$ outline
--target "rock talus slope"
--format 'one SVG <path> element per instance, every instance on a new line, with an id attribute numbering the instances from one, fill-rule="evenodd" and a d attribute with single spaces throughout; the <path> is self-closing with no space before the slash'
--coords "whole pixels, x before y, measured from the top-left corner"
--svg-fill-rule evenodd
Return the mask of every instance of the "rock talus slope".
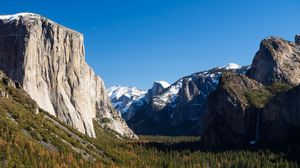
<path id="1" fill-rule="evenodd" d="M 20 82 L 24 89 L 38 104 L 42 108 L 78 130 L 90 136 L 95 137 L 93 121 L 94 117 L 98 119 L 107 118 L 111 121 L 105 125 L 122 135 L 130 137 L 135 136 L 125 123 L 119 116 L 112 106 L 108 98 L 102 79 L 95 74 L 85 61 L 85 53 L 82 34 L 62 26 L 48 19 L 36 14 L 26 13 L 0 17 L 0 68 L 12 79 Z"/>

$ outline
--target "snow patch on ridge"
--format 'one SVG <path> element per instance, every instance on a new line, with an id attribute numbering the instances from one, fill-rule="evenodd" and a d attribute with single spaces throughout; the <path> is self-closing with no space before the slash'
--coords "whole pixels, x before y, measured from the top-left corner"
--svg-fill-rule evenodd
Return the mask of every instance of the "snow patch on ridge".
<path id="1" fill-rule="evenodd" d="M 19 13 L 11 15 L 0 15 L 0 20 L 7 20 L 11 21 L 12 20 L 16 20 L 20 18 L 21 17 L 29 16 L 32 17 L 38 17 L 39 15 L 32 13 L 22 12 L 24 13 Z"/>
<path id="2" fill-rule="evenodd" d="M 159 83 L 163 88 L 167 88 L 171 85 L 167 82 L 165 81 L 155 81 L 155 83 Z"/>
<path id="3" fill-rule="evenodd" d="M 108 96 L 112 99 L 118 99 L 123 96 L 125 96 L 129 98 L 136 99 L 138 99 L 136 98 L 141 96 L 139 95 L 142 95 L 146 93 L 146 91 L 140 90 L 135 87 L 125 87 L 118 85 L 119 86 L 114 86 L 109 88 L 108 90 L 107 88 Z"/>
<path id="4" fill-rule="evenodd" d="M 135 87 L 125 87 L 118 85 L 119 86 L 114 86 L 109 88 L 107 91 L 109 97 L 113 105 L 120 114 L 122 114 L 127 113 L 127 112 L 129 108 L 134 102 L 138 102 L 138 100 L 146 94 L 146 91 L 140 90 Z"/>
<path id="5" fill-rule="evenodd" d="M 241 68 L 241 66 L 237 64 L 233 63 L 229 63 L 229 64 L 219 67 L 219 69 L 233 70 Z"/>

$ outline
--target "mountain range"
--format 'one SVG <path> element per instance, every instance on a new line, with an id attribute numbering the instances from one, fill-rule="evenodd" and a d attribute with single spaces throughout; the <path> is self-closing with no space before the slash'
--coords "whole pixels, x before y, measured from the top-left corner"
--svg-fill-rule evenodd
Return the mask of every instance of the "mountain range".
<path id="1" fill-rule="evenodd" d="M 136 92 L 132 92 L 132 89 L 137 90 L 135 87 L 131 89 L 126 89 L 127 87 L 116 86 L 108 89 L 108 94 L 114 106 L 121 114 L 131 128 L 138 134 L 161 135 L 201 135 L 201 121 L 206 110 L 206 104 L 209 94 L 215 90 L 218 84 L 219 79 L 223 72 L 231 71 L 243 74 L 251 67 L 249 66 L 242 66 L 232 63 L 228 64 L 228 65 L 217 67 L 207 71 L 198 72 L 180 79 L 171 85 L 164 81 L 158 81 L 154 82 L 153 87 L 146 92 L 141 90 L 138 95 Z M 119 108 L 122 103 L 126 104 L 126 108 Z M 129 101 L 129 99 L 124 99 L 124 97 L 135 97 Z M 115 95 L 119 95 L 117 99 Z"/>
<path id="2" fill-rule="evenodd" d="M 129 126 L 136 133 L 142 135 L 201 135 L 204 145 L 212 147 L 218 146 L 225 147 L 239 147 L 260 142 L 269 144 L 290 141 L 294 136 L 294 141 L 299 136 L 295 136 L 299 130 L 299 126 L 296 121 L 299 121 L 299 112 L 297 99 L 298 87 L 300 80 L 299 72 L 300 64 L 300 35 L 296 35 L 294 43 L 277 37 L 268 37 L 261 42 L 260 47 L 255 56 L 251 65 L 247 66 L 241 66 L 232 63 L 225 66 L 217 67 L 210 70 L 196 73 L 182 78 L 171 85 L 163 89 L 155 95 L 149 94 L 153 88 L 135 98 L 126 109 L 118 109 Z M 116 99 L 111 99 L 114 105 L 116 103 Z"/>

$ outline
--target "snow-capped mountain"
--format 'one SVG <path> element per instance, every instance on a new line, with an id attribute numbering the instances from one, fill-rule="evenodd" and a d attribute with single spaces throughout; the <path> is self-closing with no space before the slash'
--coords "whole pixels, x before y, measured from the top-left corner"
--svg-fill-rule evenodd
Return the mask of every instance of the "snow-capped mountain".
<path id="1" fill-rule="evenodd" d="M 230 70 L 240 69 L 242 67 L 239 65 L 234 63 L 230 63 L 228 64 L 217 68 L 223 69 Z"/>
<path id="2" fill-rule="evenodd" d="M 109 97 L 113 105 L 122 116 L 125 120 L 129 120 L 132 116 L 134 116 L 136 111 L 143 105 L 148 103 L 152 98 L 160 93 L 170 86 L 169 82 L 163 81 L 155 81 L 153 84 L 152 88 L 147 91 L 140 90 L 135 87 L 130 87 L 114 86 L 112 87 L 107 90 L 108 94 Z"/>
<path id="3" fill-rule="evenodd" d="M 241 66 L 237 64 L 233 63 L 229 63 L 229 64 L 223 66 L 217 67 L 211 70 L 192 74 L 193 75 L 182 78 L 173 84 L 169 87 L 161 94 L 155 97 L 153 97 L 153 104 L 159 108 L 157 109 L 161 109 L 166 106 L 175 108 L 177 101 L 176 103 L 177 98 L 180 93 L 179 92 L 183 87 L 183 82 L 185 81 L 189 82 L 194 81 L 200 78 L 203 83 L 205 87 L 201 89 L 202 93 L 200 94 L 204 97 L 207 97 L 210 93 L 210 91 L 207 91 L 203 89 L 211 90 L 215 90 L 213 89 L 209 89 L 210 87 L 215 88 L 217 85 L 220 77 L 223 71 L 229 70 L 237 71 L 241 70 Z M 187 98 L 191 100 L 191 96 Z M 241 72 L 238 73 L 244 73 L 245 71 Z"/>
<path id="4" fill-rule="evenodd" d="M 135 87 L 125 87 L 118 85 L 119 86 L 114 86 L 107 89 L 108 95 L 113 105 L 117 111 L 121 114 L 123 114 L 127 112 L 132 103 L 133 102 L 139 99 L 140 97 L 145 95 L 146 93 L 146 91 L 140 90 Z"/>
<path id="5" fill-rule="evenodd" d="M 133 87 L 126 87 L 116 86 L 108 89 L 108 94 L 115 108 L 117 109 L 128 124 L 137 134 L 150 134 L 173 135 L 200 135 L 202 117 L 205 113 L 208 96 L 215 90 L 218 85 L 219 79 L 224 71 L 232 71 L 243 74 L 251 67 L 249 66 L 245 66 L 243 67 L 234 63 L 229 63 L 229 64 L 217 67 L 210 70 L 199 72 L 182 78 L 171 85 L 164 81 L 155 81 L 151 89 L 146 92 Z"/>
<path id="6" fill-rule="evenodd" d="M 217 67 L 207 71 L 198 72 L 180 79 L 171 85 L 166 87 L 160 93 L 149 97 L 151 88 L 145 96 L 140 97 L 134 107 L 130 112 L 130 117 L 124 116 L 129 126 L 138 134 L 150 134 L 173 135 L 199 135 L 201 128 L 201 120 L 206 110 L 206 104 L 208 97 L 217 87 L 220 77 L 224 71 L 233 71 L 244 74 L 249 68 L 249 66 L 245 67 L 232 63 L 228 64 L 228 65 Z"/>

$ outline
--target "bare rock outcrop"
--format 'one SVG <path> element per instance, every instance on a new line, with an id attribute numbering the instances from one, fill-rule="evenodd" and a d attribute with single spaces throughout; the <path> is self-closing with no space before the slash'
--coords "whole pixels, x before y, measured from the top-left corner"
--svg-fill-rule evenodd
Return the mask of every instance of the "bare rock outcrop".
<path id="1" fill-rule="evenodd" d="M 266 85 L 270 85 L 274 82 L 278 82 L 278 81 L 287 83 L 292 85 L 296 85 L 300 84 L 300 53 L 299 36 L 296 35 L 296 39 L 295 43 L 279 38 L 275 37 L 270 37 L 265 39 L 261 42 L 259 51 L 256 54 L 253 60 L 251 68 L 248 73 L 249 77 L 258 81 Z"/>
<path id="2" fill-rule="evenodd" d="M 149 100 L 158 95 L 162 92 L 167 88 L 171 85 L 170 84 L 164 81 L 155 81 L 153 84 L 152 88 L 147 91 L 146 98 L 147 99 Z"/>
<path id="3" fill-rule="evenodd" d="M 11 78 L 19 82 L 27 93 L 34 99 L 41 108 L 80 131 L 94 138 L 95 134 L 93 123 L 93 118 L 100 119 L 107 118 L 110 122 L 99 124 L 105 125 L 124 136 L 131 137 L 135 137 L 134 133 L 128 128 L 126 123 L 122 120 L 110 103 L 102 79 L 95 74 L 85 61 L 85 52 L 82 34 L 62 26 L 50 20 L 39 15 L 26 13 L 0 17 L 0 68 Z"/>

